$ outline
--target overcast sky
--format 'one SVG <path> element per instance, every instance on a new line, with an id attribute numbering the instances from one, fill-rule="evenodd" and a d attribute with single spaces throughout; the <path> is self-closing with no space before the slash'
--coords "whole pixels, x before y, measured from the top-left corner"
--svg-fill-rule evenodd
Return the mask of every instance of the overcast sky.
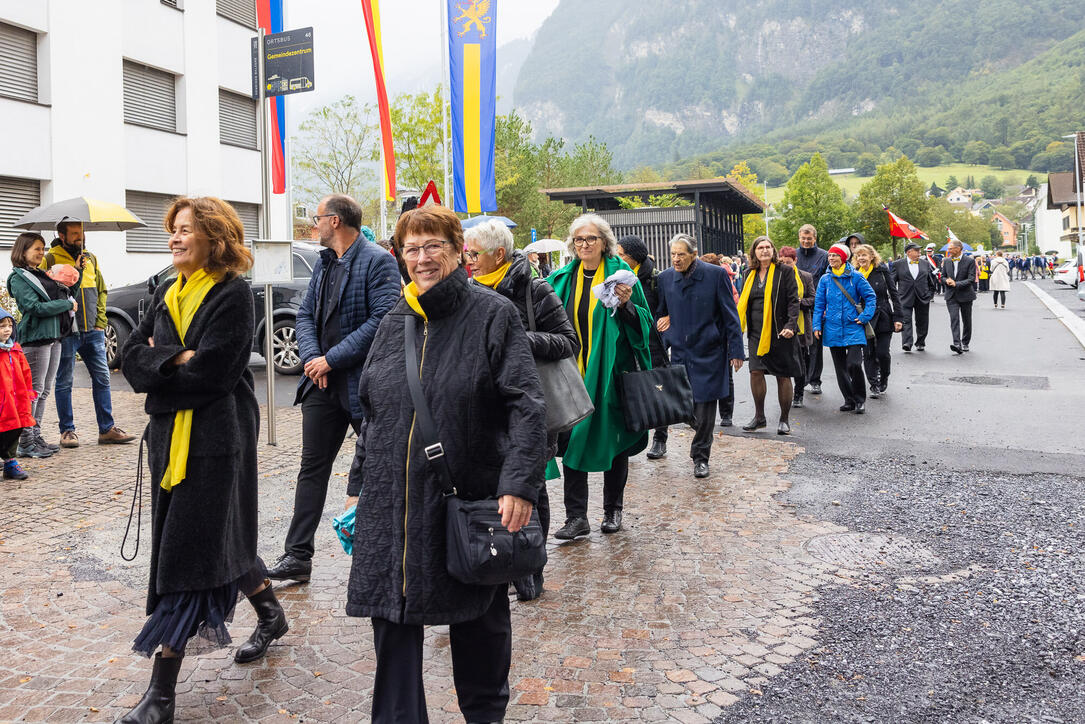
<path id="1" fill-rule="evenodd" d="M 314 27 L 315 91 L 288 96 L 288 124 L 292 133 L 308 110 L 333 102 L 347 93 L 365 100 L 375 100 L 374 76 L 360 0 L 285 0 L 286 28 Z M 441 24 L 441 0 L 382 0 L 380 7 L 387 89 L 390 98 L 398 93 L 433 89 L 440 82 L 443 71 Z M 497 26 L 498 46 L 519 38 L 531 37 L 557 5 L 560 0 L 499 0 Z"/>

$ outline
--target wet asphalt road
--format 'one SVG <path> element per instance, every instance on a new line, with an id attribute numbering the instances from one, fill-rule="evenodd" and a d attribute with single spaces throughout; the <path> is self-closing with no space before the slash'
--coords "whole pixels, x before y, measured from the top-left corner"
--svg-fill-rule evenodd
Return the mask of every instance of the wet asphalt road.
<path id="1" fill-rule="evenodd" d="M 972 351 L 960 357 L 950 352 L 947 314 L 940 300 L 934 302 L 927 352 L 904 354 L 894 339 L 894 367 L 886 399 L 868 400 L 866 416 L 837 412 L 841 399 L 828 357 L 821 400 L 807 393 L 808 408 L 792 413 L 793 438 L 806 448 L 788 471 L 793 488 L 776 498 L 802 516 L 846 525 L 850 533 L 807 545 L 841 567 L 840 583 L 820 588 L 814 614 L 821 619 L 817 648 L 726 710 L 717 721 L 846 722 L 1085 722 L 1085 464 L 1080 431 L 1085 402 L 1085 350 L 1027 288 L 1015 281 L 1006 310 L 989 308 L 989 295 L 976 301 Z M 1085 311 L 1075 292 L 1047 281 L 1036 283 L 1076 313 Z M 736 425 L 752 416 L 747 375 L 739 374 Z"/>

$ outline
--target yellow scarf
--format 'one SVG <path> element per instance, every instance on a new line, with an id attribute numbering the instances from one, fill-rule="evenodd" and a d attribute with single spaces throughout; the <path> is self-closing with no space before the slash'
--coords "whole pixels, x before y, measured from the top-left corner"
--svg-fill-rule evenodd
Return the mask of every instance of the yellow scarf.
<path id="1" fill-rule="evenodd" d="M 165 304 L 182 343 L 194 317 L 208 293 L 217 281 L 214 276 L 201 269 L 190 276 L 182 287 L 182 278 L 178 278 L 165 294 Z M 168 465 L 160 485 L 168 492 L 183 481 L 186 477 L 192 427 L 193 409 L 185 409 L 176 412 L 171 438 Z"/>
<path id="2" fill-rule="evenodd" d="M 869 279 L 869 274 L 873 272 L 874 267 L 872 265 L 865 270 L 862 268 L 859 269 L 860 273 L 864 276 L 865 279 Z"/>
<path id="3" fill-rule="evenodd" d="M 481 275 L 476 275 L 473 277 L 477 282 L 490 288 L 495 289 L 505 277 L 512 264 L 507 261 L 505 264 L 489 274 Z"/>
<path id="4" fill-rule="evenodd" d="M 637 264 L 632 270 L 635 275 L 639 274 L 640 264 Z"/>
<path id="5" fill-rule="evenodd" d="M 425 320 L 428 319 L 418 300 L 419 293 L 416 285 L 413 281 L 403 288 L 404 297 L 410 307 Z"/>
<path id="6" fill-rule="evenodd" d="M 801 276 L 797 267 L 793 267 L 795 274 L 798 298 L 801 301 L 804 295 L 804 285 L 802 281 Z M 804 316 L 801 310 L 798 316 L 798 326 L 799 334 L 802 335 L 805 333 L 804 324 Z"/>
<path id="7" fill-rule="evenodd" d="M 846 268 L 846 264 L 842 264 L 839 268 L 836 269 L 830 268 L 832 272 L 835 276 L 841 276 L 845 272 Z"/>
<path id="8" fill-rule="evenodd" d="M 578 365 L 581 376 L 585 374 L 587 359 L 594 350 L 590 347 L 593 336 L 593 323 L 594 313 L 598 300 L 591 292 L 591 288 L 605 281 L 605 265 L 601 259 L 588 290 L 584 290 L 584 277 L 582 265 L 578 265 L 575 272 L 577 276 L 574 299 L 574 324 L 577 335 L 581 342 L 582 350 L 587 349 L 588 353 L 578 355 Z M 585 293 L 591 295 L 589 303 L 587 337 L 581 329 L 578 312 L 582 298 Z"/>
<path id="9" fill-rule="evenodd" d="M 769 264 L 764 291 L 763 314 L 763 320 L 757 353 L 760 356 L 767 354 L 771 347 L 772 307 L 772 288 L 776 264 Z M 746 331 L 747 323 L 747 308 L 749 297 L 757 275 L 760 271 L 753 271 L 744 286 L 738 304 L 738 311 L 743 331 Z"/>

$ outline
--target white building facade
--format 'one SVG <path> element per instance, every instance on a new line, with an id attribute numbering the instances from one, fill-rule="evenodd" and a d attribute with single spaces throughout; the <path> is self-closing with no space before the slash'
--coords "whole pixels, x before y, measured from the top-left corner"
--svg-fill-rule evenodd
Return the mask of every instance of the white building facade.
<path id="1" fill-rule="evenodd" d="M 1044 183 L 1040 188 L 1038 196 L 1040 200 L 1036 205 L 1033 219 L 1034 233 L 1030 238 L 1030 243 L 1034 242 L 1039 246 L 1041 253 L 1056 251 L 1058 259 L 1063 260 L 1074 258 L 1075 251 L 1074 246 L 1068 238 L 1064 238 L 1063 217 L 1063 212 L 1058 209 L 1048 209 L 1046 202 L 1048 195 L 1048 184 Z"/>
<path id="2" fill-rule="evenodd" d="M 0 271 L 5 279 L 11 263 L 6 252 L 19 232 L 11 223 L 32 207 L 81 195 L 126 206 L 148 223 L 148 228 L 126 232 L 88 232 L 87 247 L 97 255 L 109 287 L 143 280 L 169 264 L 162 218 L 170 200 L 179 195 L 213 195 L 234 203 L 250 237 L 292 238 L 287 196 L 272 196 L 272 228 L 264 234 L 260 228 L 262 186 L 258 105 L 251 99 L 250 39 L 257 33 L 253 0 L 0 0 L 0 138 L 5 139 L 0 157 Z M 48 243 L 54 235 L 44 231 Z"/>

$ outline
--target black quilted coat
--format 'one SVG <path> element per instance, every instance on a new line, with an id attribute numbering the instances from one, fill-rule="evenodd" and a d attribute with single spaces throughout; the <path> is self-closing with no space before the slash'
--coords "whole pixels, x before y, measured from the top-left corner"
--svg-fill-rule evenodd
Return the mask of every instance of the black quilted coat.
<path id="1" fill-rule="evenodd" d="M 508 586 L 473 586 L 460 583 L 446 574 L 445 507 L 441 486 L 424 454 L 405 375 L 404 318 L 415 313 L 403 299 L 381 321 L 358 387 L 365 418 L 348 484 L 348 495 L 359 495 L 346 611 L 351 616 L 378 617 L 405 624 L 450 624 L 476 619 L 488 609 L 495 594 L 505 595 Z M 541 388 L 528 343 L 515 306 L 494 291 L 470 282 L 461 267 L 418 298 L 429 321 L 418 320 L 415 344 L 420 354 L 422 383 L 460 497 L 478 499 L 509 494 L 535 503 L 544 478 L 545 410 Z"/>
<path id="2" fill-rule="evenodd" d="M 542 361 L 553 361 L 575 356 L 579 351 L 579 341 L 562 303 L 551 287 L 544 279 L 532 277 L 530 263 L 522 251 L 516 249 L 510 261 L 510 267 L 504 278 L 497 286 L 496 291 L 513 302 L 519 312 L 522 324 L 527 330 L 528 320 L 526 309 L 527 301 L 527 285 L 530 284 L 536 331 L 527 333 L 530 348 L 535 359 Z"/>

